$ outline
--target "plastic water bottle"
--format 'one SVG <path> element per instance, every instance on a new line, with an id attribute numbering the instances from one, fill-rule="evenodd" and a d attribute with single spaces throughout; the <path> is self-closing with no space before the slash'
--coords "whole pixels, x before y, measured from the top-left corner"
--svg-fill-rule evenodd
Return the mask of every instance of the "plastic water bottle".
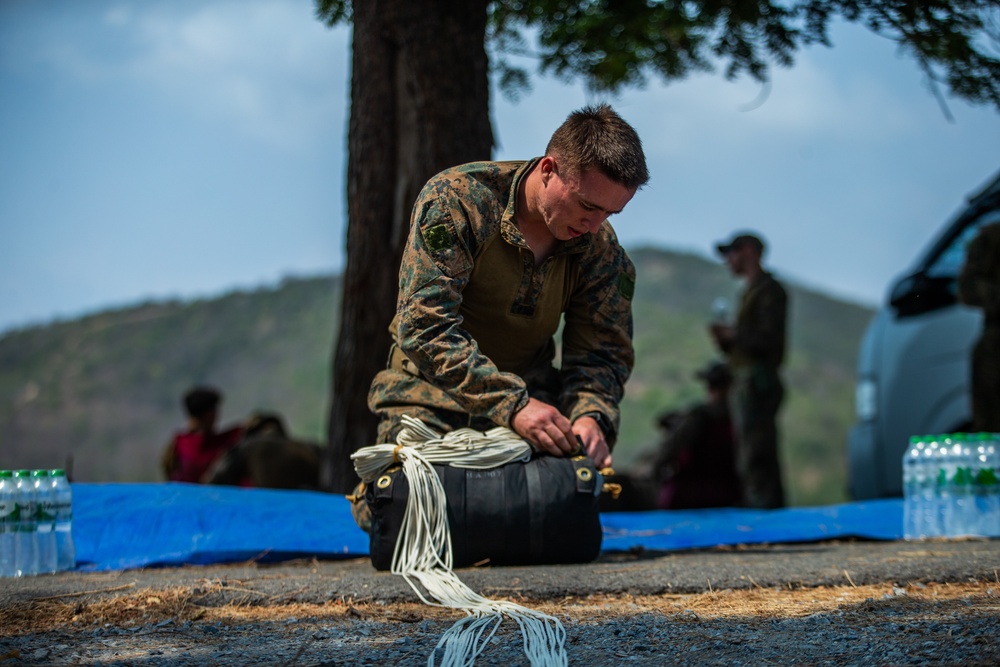
<path id="1" fill-rule="evenodd" d="M 949 485 L 951 480 L 954 463 L 951 447 L 951 440 L 950 435 L 942 435 L 937 438 L 938 447 L 934 458 L 936 466 L 936 516 L 938 531 L 937 535 L 946 537 L 950 534 L 951 502 L 951 497 Z"/>
<path id="2" fill-rule="evenodd" d="M 16 505 L 16 490 L 12 470 L 0 470 L 0 577 L 11 577 L 16 575 L 15 558 L 15 539 L 14 524 Z"/>
<path id="3" fill-rule="evenodd" d="M 15 576 L 28 576 L 37 574 L 38 566 L 37 532 L 35 518 L 35 509 L 36 497 L 31 478 L 31 473 L 27 470 L 19 470 L 14 472 L 14 477 L 16 490 L 15 523 Z"/>
<path id="4" fill-rule="evenodd" d="M 997 434 L 981 433 L 976 435 L 976 449 L 977 469 L 973 485 L 973 492 L 976 511 L 976 534 L 986 537 L 1000 537 L 1000 442 L 997 438 Z"/>
<path id="5" fill-rule="evenodd" d="M 35 510 L 38 559 L 38 573 L 54 573 L 57 569 L 57 562 L 55 525 L 55 502 L 48 470 L 34 470 L 31 474 L 36 496 Z"/>
<path id="6" fill-rule="evenodd" d="M 963 463 L 961 438 L 960 434 L 951 433 L 943 435 L 945 454 L 943 459 L 944 481 L 942 503 L 942 508 L 944 515 L 942 521 L 944 537 L 953 537 L 963 535 L 962 528 L 962 506 L 964 483 Z"/>
<path id="7" fill-rule="evenodd" d="M 924 479 L 923 454 L 926 444 L 922 436 L 910 436 L 909 445 L 904 453 L 902 460 L 902 470 L 904 505 L 904 523 L 903 527 L 904 539 L 909 540 L 915 540 L 925 536 Z"/>
<path id="8" fill-rule="evenodd" d="M 925 482 L 924 493 L 925 528 L 924 535 L 928 537 L 936 537 L 944 535 L 944 495 L 942 490 L 944 485 L 942 478 L 945 454 L 944 444 L 939 436 L 928 436 L 925 444 L 924 457 Z"/>
<path id="9" fill-rule="evenodd" d="M 50 470 L 50 477 L 55 504 L 55 527 L 57 562 L 57 570 L 62 571 L 75 569 L 75 547 L 72 534 L 72 489 L 64 470 L 60 469 Z"/>
<path id="10" fill-rule="evenodd" d="M 972 516 L 971 535 L 983 536 L 986 504 L 984 502 L 984 494 L 989 488 L 988 478 L 990 466 L 987 461 L 986 448 L 980 439 L 980 434 L 970 434 L 966 436 L 970 451 L 971 459 L 970 468 L 973 512 Z"/>
<path id="11" fill-rule="evenodd" d="M 724 297 L 718 297 L 713 300 L 711 307 L 711 322 L 714 324 L 728 324 L 730 317 L 730 307 L 729 300 Z"/>
<path id="12" fill-rule="evenodd" d="M 966 434 L 962 433 L 951 434 L 952 444 L 951 448 L 953 464 L 948 487 L 950 497 L 949 536 L 969 536 L 975 534 L 977 529 L 976 510 L 973 492 L 973 481 L 976 473 L 974 451 Z"/>

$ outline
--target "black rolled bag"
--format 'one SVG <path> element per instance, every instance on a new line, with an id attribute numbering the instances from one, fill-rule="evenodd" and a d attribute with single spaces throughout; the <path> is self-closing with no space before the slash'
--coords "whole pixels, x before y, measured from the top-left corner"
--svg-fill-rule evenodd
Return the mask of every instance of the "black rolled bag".
<path id="1" fill-rule="evenodd" d="M 590 562 L 598 556 L 603 538 L 598 506 L 602 479 L 589 457 L 558 458 L 549 456 L 535 456 L 527 462 L 515 462 L 487 470 L 475 470 L 435 464 L 434 468 L 444 488 L 447 499 L 447 513 L 453 549 L 453 564 L 456 568 L 485 563 L 492 565 L 564 564 Z M 377 570 L 390 570 L 394 551 L 405 511 L 410 487 L 401 467 L 395 466 L 388 469 L 367 486 L 364 493 L 371 515 L 370 554 L 372 563 Z"/>

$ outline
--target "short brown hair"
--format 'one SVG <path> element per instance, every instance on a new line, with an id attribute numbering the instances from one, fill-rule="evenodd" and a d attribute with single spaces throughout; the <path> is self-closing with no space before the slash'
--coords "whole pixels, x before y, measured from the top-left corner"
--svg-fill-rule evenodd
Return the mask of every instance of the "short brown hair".
<path id="1" fill-rule="evenodd" d="M 629 188 L 637 189 L 648 182 L 649 175 L 640 139 L 636 131 L 607 104 L 589 106 L 572 113 L 553 134 L 546 149 L 546 155 L 555 157 L 572 173 L 578 175 L 595 168 L 612 180 Z"/>
<path id="2" fill-rule="evenodd" d="M 221 393 L 213 387 L 201 385 L 192 388 L 183 396 L 183 403 L 188 416 L 193 418 L 200 419 L 204 417 L 210 412 L 217 409 L 219 404 L 222 400 Z"/>

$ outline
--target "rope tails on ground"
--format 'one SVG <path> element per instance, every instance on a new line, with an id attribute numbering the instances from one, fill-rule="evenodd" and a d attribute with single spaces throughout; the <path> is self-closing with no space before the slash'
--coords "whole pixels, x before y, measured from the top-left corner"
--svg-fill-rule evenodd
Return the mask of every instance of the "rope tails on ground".
<path id="1" fill-rule="evenodd" d="M 393 555 L 391 571 L 402 576 L 425 604 L 465 610 L 469 615 L 446 630 L 427 663 L 432 667 L 439 652 L 441 667 L 466 667 L 472 665 L 498 630 L 505 615 L 515 621 L 522 632 L 525 653 L 532 667 L 566 666 L 568 662 L 565 646 L 566 631 L 557 618 L 508 601 L 491 600 L 476 593 L 461 581 L 452 568 L 452 546 L 448 524 L 445 492 L 432 464 L 437 463 L 472 469 L 491 469 L 517 460 L 528 461 L 532 454 L 532 447 L 508 428 L 498 427 L 484 433 L 467 428 L 440 435 L 420 421 L 406 416 L 396 445 L 382 444 L 362 448 L 352 455 L 356 471 L 365 484 L 369 484 L 381 473 L 394 464 L 400 464 L 410 486 L 405 515 Z"/>

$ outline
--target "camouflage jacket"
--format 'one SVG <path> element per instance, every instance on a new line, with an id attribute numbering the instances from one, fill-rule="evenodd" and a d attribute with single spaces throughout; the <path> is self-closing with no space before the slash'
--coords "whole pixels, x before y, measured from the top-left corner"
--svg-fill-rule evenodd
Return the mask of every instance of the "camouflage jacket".
<path id="1" fill-rule="evenodd" d="M 966 259 L 958 279 L 958 296 L 963 303 L 982 308 L 988 326 L 1000 326 L 1000 223 L 986 224 L 968 245 Z"/>
<path id="2" fill-rule="evenodd" d="M 618 405 L 633 365 L 631 300 L 635 277 L 634 268 L 606 220 L 598 232 L 560 243 L 550 257 L 538 266 L 516 223 L 516 193 L 521 179 L 534 166 L 534 162 L 484 162 L 461 165 L 438 174 L 424 186 L 413 208 L 410 232 L 401 264 L 397 312 L 390 331 L 413 381 L 431 384 L 438 392 L 421 392 L 421 402 L 432 402 L 507 426 L 515 412 L 526 404 L 529 394 L 558 407 L 571 421 L 593 411 L 605 416 L 613 429 L 608 442 L 613 442 L 619 419 Z M 555 336 L 564 316 L 560 371 L 553 367 L 556 351 Z"/>
<path id="3" fill-rule="evenodd" d="M 787 294 L 783 287 L 770 273 L 764 272 L 742 293 L 737 317 L 735 339 L 726 345 L 724 349 L 734 372 L 759 365 L 776 370 L 784 361 L 786 339 Z"/>

